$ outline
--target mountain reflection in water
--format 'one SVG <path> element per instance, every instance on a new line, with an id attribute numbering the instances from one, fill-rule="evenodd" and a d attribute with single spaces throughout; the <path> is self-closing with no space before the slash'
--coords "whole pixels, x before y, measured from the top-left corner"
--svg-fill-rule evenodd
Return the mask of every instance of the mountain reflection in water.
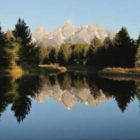
<path id="1" fill-rule="evenodd" d="M 123 114 L 127 108 L 128 104 L 136 98 L 140 101 L 140 83 L 135 81 L 118 81 L 101 78 L 91 74 L 73 73 L 62 73 L 64 74 L 40 76 L 42 75 L 28 75 L 24 76 L 19 79 L 15 80 L 9 77 L 1 77 L 0 80 L 0 116 L 2 115 L 8 105 L 11 105 L 11 111 L 13 111 L 16 118 L 18 122 L 23 121 L 28 114 L 29 114 L 31 110 L 32 100 L 36 100 L 41 103 L 49 98 L 51 98 L 59 102 L 65 106 L 69 111 L 73 107 L 75 103 L 80 103 L 88 105 L 98 106 L 103 102 L 112 99 L 117 102 L 118 106 Z"/>

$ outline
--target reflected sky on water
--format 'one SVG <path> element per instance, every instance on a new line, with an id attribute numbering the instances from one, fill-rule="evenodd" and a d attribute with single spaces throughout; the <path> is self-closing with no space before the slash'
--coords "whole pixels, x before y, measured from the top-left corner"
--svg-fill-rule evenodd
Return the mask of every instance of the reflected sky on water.
<path id="1" fill-rule="evenodd" d="M 15 80 L 9 77 L 1 77 L 0 80 L 0 116 L 1 114 L 0 123 L 0 138 L 11 139 L 25 138 L 30 139 L 43 139 L 47 138 L 58 139 L 66 139 L 106 138 L 140 138 L 139 130 L 140 128 L 140 102 L 140 85 L 139 81 L 124 80 L 122 81 L 101 78 L 91 74 L 73 73 L 66 73 L 56 75 L 56 74 L 41 76 L 43 75 L 35 75 L 29 76 L 27 75 Z"/>

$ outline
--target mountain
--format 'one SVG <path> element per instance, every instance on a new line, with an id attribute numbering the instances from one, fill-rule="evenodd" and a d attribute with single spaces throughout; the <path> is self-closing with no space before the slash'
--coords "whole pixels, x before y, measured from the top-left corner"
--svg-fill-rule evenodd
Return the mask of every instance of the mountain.
<path id="1" fill-rule="evenodd" d="M 79 103 L 89 105 L 98 106 L 104 102 L 105 101 L 111 99 L 113 99 L 113 96 L 109 97 L 106 97 L 106 96 L 100 88 L 99 93 L 101 95 L 95 98 L 92 94 L 91 96 L 91 92 L 89 88 L 80 88 L 80 89 L 72 87 L 67 88 L 62 90 L 59 84 L 52 86 L 46 85 L 43 87 L 39 94 L 36 94 L 35 99 L 40 103 L 45 102 L 48 98 L 52 98 L 54 100 L 60 103 L 66 108 L 69 110 L 71 110 L 73 106 L 77 103 Z"/>
<path id="2" fill-rule="evenodd" d="M 39 43 L 43 43 L 47 46 L 51 46 L 50 45 L 54 46 L 58 46 L 62 44 L 63 43 L 90 43 L 90 42 L 95 36 L 100 39 L 103 40 L 107 37 L 108 37 L 112 39 L 115 35 L 115 33 L 114 32 L 107 29 L 106 29 L 100 25 L 99 24 L 87 25 L 79 27 L 75 27 L 71 21 L 69 20 L 65 22 L 64 25 L 57 29 L 57 30 L 53 32 L 49 32 L 46 28 L 42 27 L 40 27 L 34 32 L 32 37 L 34 42 Z"/>

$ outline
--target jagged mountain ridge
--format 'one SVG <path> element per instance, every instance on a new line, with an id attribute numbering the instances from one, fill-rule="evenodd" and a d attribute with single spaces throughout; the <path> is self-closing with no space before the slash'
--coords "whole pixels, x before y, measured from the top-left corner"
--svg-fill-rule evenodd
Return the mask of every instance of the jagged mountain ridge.
<path id="1" fill-rule="evenodd" d="M 83 88 L 79 89 L 72 87 L 62 90 L 60 87 L 60 85 L 48 86 L 50 85 L 45 85 L 42 89 L 39 94 L 36 94 L 35 99 L 40 103 L 44 102 L 45 101 L 49 98 L 51 98 L 60 103 L 66 108 L 69 110 L 71 110 L 73 106 L 77 103 L 79 103 L 89 105 L 98 106 L 104 102 L 104 101 L 113 99 L 113 96 L 107 98 L 101 89 L 99 90 L 100 96 L 96 98 L 95 98 L 92 96 L 89 88 Z"/>
<path id="2" fill-rule="evenodd" d="M 69 20 L 65 22 L 64 25 L 59 28 L 55 31 L 53 32 L 49 32 L 46 28 L 42 27 L 37 28 L 35 32 L 34 32 L 32 37 L 34 42 L 39 43 L 43 43 L 47 46 L 53 45 L 51 46 L 58 46 L 62 44 L 63 43 L 90 43 L 90 42 L 95 36 L 100 39 L 102 40 L 108 37 L 112 39 L 115 35 L 115 33 L 113 31 L 106 29 L 100 25 L 98 24 L 86 25 L 79 27 L 75 27 L 71 21 Z"/>

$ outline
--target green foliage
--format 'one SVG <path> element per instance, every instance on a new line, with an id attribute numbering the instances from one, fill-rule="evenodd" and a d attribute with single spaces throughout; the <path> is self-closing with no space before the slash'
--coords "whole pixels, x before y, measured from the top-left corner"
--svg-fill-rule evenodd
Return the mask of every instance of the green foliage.
<path id="1" fill-rule="evenodd" d="M 51 48 L 49 55 L 50 64 L 51 63 L 56 63 L 57 58 L 56 49 L 55 48 Z"/>
<path id="2" fill-rule="evenodd" d="M 45 44 L 39 44 L 37 48 L 37 57 L 38 61 L 37 59 L 38 63 L 39 64 L 43 64 L 46 56 L 47 54 L 47 50 L 45 46 L 43 45 Z"/>
<path id="3" fill-rule="evenodd" d="M 140 44 L 140 37 L 135 41 L 131 39 L 126 28 L 123 27 L 116 35 L 114 39 L 106 38 L 105 40 L 101 40 L 96 37 L 88 44 L 82 43 L 83 44 L 78 43 L 74 44 L 61 44 L 63 45 L 57 47 L 49 46 L 48 47 L 41 44 L 37 45 L 33 44 L 32 39 L 31 32 L 24 20 L 19 19 L 13 31 L 8 30 L 6 33 L 2 32 L 0 27 L 0 67 L 2 68 L 6 67 L 21 66 L 25 68 L 27 68 L 31 66 L 36 66 L 39 64 L 53 64 L 57 63 L 61 65 L 87 65 L 101 68 L 104 67 L 131 67 L 138 66 L 139 64 L 139 51 L 138 47 Z"/>
<path id="4" fill-rule="evenodd" d="M 35 64 L 35 60 L 34 58 L 36 54 L 36 52 L 34 51 L 36 51 L 35 47 L 32 43 L 31 36 L 31 32 L 29 28 L 24 21 L 24 20 L 19 19 L 16 25 L 15 26 L 15 30 L 14 28 L 13 34 L 17 42 L 19 42 L 21 44 L 20 51 L 20 61 L 19 61 L 20 63 L 23 67 L 27 65 L 31 65 Z"/>
<path id="5" fill-rule="evenodd" d="M 71 72 L 69 73 L 62 73 L 54 74 L 42 75 L 42 77 L 40 72 L 36 75 L 25 75 L 16 80 L 14 80 L 10 77 L 6 76 L 7 77 L 0 77 L 0 89 L 0 100 L 1 98 L 0 107 L 0 118 L 1 116 L 9 105 L 10 105 L 12 113 L 20 124 L 27 116 L 30 113 L 32 104 L 32 99 L 39 97 L 40 93 L 42 93 L 43 87 L 47 84 L 49 87 L 54 86 L 60 87 L 61 91 L 66 91 L 70 90 L 74 88 L 77 91 L 86 91 L 82 89 L 88 89 L 88 94 L 76 94 L 76 97 L 73 93 L 74 100 L 79 101 L 79 99 L 84 103 L 86 102 L 90 104 L 92 100 L 100 100 L 103 96 L 109 99 L 113 97 L 114 101 L 118 104 L 119 109 L 124 112 L 127 107 L 132 100 L 137 96 L 138 99 L 140 99 L 139 92 L 139 84 L 133 81 L 120 81 L 110 80 L 106 78 L 95 77 L 95 75 L 91 74 Z M 48 93 L 48 95 L 53 96 Z M 55 96 L 56 98 L 57 92 Z M 89 95 L 87 96 L 84 95 Z"/>
<path id="6" fill-rule="evenodd" d="M 110 39 L 105 39 L 104 43 L 103 43 L 102 47 L 98 48 L 95 54 L 94 61 L 96 66 L 97 65 L 103 67 L 134 67 L 135 65 L 135 61 L 136 49 L 137 49 L 134 42 L 130 37 L 128 33 L 126 28 L 122 28 L 116 35 L 113 41 L 109 40 Z"/>
<path id="7" fill-rule="evenodd" d="M 140 67 L 140 47 L 139 45 L 136 56 L 135 65 L 136 67 Z"/>
<path id="8" fill-rule="evenodd" d="M 129 67 L 134 67 L 134 63 L 135 59 L 136 48 L 133 43 L 132 39 L 130 37 L 126 28 L 122 28 L 117 34 L 115 38 L 115 41 L 114 42 L 116 54 L 114 54 L 114 56 L 119 58 L 118 60 L 117 58 L 116 65 L 116 66 Z"/>
<path id="9" fill-rule="evenodd" d="M 98 62 L 98 58 L 97 60 L 98 55 L 97 57 L 97 51 L 101 49 L 103 45 L 103 42 L 96 37 L 90 42 L 90 46 L 87 53 L 87 65 L 94 65 L 92 66 L 97 65 L 99 64 L 97 64 Z"/>
<path id="10" fill-rule="evenodd" d="M 8 41 L 9 42 L 15 41 L 14 40 L 13 32 L 9 30 L 6 32 L 6 37 Z"/>
<path id="11" fill-rule="evenodd" d="M 47 51 L 48 53 L 47 58 L 46 56 L 45 63 L 47 64 L 54 63 L 58 63 L 61 65 L 84 65 L 86 64 L 91 66 L 100 67 L 134 67 L 135 65 L 135 60 L 136 52 L 137 48 L 134 42 L 130 37 L 128 33 L 126 28 L 122 28 L 116 35 L 114 39 L 112 40 L 109 38 L 107 38 L 103 41 L 99 40 L 96 36 L 91 42 L 90 45 L 86 44 L 70 44 L 72 45 L 62 44 L 58 50 L 58 54 L 56 54 L 52 47 Z M 57 62 L 56 59 L 56 55 L 57 57 Z"/>
<path id="12" fill-rule="evenodd" d="M 15 26 L 15 30 L 14 28 L 13 34 L 16 40 L 20 41 L 23 46 L 30 46 L 31 44 L 31 33 L 29 28 L 26 24 L 24 20 L 21 20 L 20 17 L 16 25 Z"/>
<path id="13" fill-rule="evenodd" d="M 18 65 L 20 56 L 19 55 L 19 51 L 20 47 L 21 47 L 19 43 L 15 41 L 11 42 L 10 41 L 8 45 L 10 46 L 7 48 L 8 59 L 9 61 L 9 66 L 12 67 L 17 66 Z"/>
<path id="14" fill-rule="evenodd" d="M 57 50 L 52 46 L 44 47 L 46 46 L 42 47 L 42 52 L 44 52 L 44 57 L 43 55 L 44 59 L 43 57 L 44 60 L 42 60 L 43 63 L 41 64 L 47 64 L 56 63 L 57 59 L 56 61 L 57 57 L 56 59 L 57 55 Z"/>
<path id="15" fill-rule="evenodd" d="M 9 64 L 8 55 L 6 51 L 6 50 L 8 46 L 7 47 L 8 42 L 6 36 L 7 35 L 3 32 L 2 31 L 0 26 L 0 67 L 1 69 L 7 67 Z"/>
<path id="16" fill-rule="evenodd" d="M 69 45 L 67 44 L 63 44 L 59 47 L 58 51 L 57 60 L 60 65 L 65 65 L 69 63 L 69 61 L 71 54 L 71 49 Z"/>
<path id="17" fill-rule="evenodd" d="M 102 42 L 102 41 L 95 36 L 91 42 L 90 45 L 93 47 L 91 48 L 97 49 L 101 47 L 103 43 Z"/>
<path id="18" fill-rule="evenodd" d="M 78 64 L 83 64 L 81 65 L 86 64 L 87 60 L 86 56 L 87 58 L 87 52 L 89 47 L 88 44 L 80 44 L 76 43 L 78 44 L 74 44 L 70 46 L 71 50 L 70 64 L 75 64 L 73 65 L 77 64 L 80 65 Z"/>
<path id="19" fill-rule="evenodd" d="M 136 42 L 139 47 L 140 44 L 140 34 Z"/>
<path id="20" fill-rule="evenodd" d="M 65 54 L 63 53 L 65 53 L 62 46 L 59 48 L 57 59 L 57 60 L 60 65 L 65 65 Z"/>

